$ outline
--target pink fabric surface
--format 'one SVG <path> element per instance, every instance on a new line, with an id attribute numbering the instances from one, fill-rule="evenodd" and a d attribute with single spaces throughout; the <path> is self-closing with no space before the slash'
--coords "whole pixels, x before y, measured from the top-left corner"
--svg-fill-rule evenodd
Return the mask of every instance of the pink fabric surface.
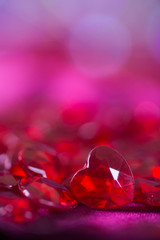
<path id="1" fill-rule="evenodd" d="M 134 203 L 116 210 L 104 211 L 96 210 L 80 205 L 76 208 L 72 210 L 61 212 L 55 212 L 47 216 L 41 216 L 38 220 L 33 223 L 22 225 L 18 225 L 1 221 L 0 228 L 3 235 L 3 239 L 8 237 L 12 239 L 78 239 L 90 239 L 95 240 L 102 239 L 159 239 L 160 235 L 160 209 Z"/>

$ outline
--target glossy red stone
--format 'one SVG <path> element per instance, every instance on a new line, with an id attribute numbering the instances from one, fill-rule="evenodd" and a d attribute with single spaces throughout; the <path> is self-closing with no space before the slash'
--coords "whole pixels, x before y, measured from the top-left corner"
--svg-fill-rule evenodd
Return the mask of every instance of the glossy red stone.
<path id="1" fill-rule="evenodd" d="M 135 201 L 140 203 L 144 203 L 148 205 L 155 206 L 160 206 L 160 181 L 156 179 L 149 180 L 144 178 L 139 178 L 135 179 Z"/>
<path id="2" fill-rule="evenodd" d="M 134 195 L 134 181 L 131 170 L 126 161 L 120 154 L 111 148 L 104 146 L 100 146 L 93 149 L 90 153 L 87 161 L 83 169 L 79 170 L 73 177 L 70 185 L 71 191 L 77 200 L 82 203 L 92 208 L 107 209 L 117 208 L 132 202 Z"/>
<path id="3" fill-rule="evenodd" d="M 55 182 L 49 179 L 45 178 L 34 178 L 32 179 L 22 179 L 20 183 L 19 184 L 19 188 L 23 195 L 25 196 L 36 204 L 36 205 L 53 209 L 58 210 L 62 210 L 74 208 L 77 204 L 76 200 L 74 198 L 68 189 L 62 185 Z"/>
<path id="4" fill-rule="evenodd" d="M 0 188 L 7 188 L 9 189 L 14 187 L 18 184 L 18 180 L 11 174 L 7 172 L 0 172 Z"/>
<path id="5" fill-rule="evenodd" d="M 34 220 L 36 217 L 35 211 L 28 200 L 11 192 L 1 192 L 0 195 L 0 217 L 6 220 L 19 223 L 22 223 Z"/>
<path id="6" fill-rule="evenodd" d="M 56 155 L 55 151 L 48 147 L 45 147 L 40 145 L 38 146 L 34 146 L 26 147 L 19 152 L 18 157 L 18 161 L 20 165 L 27 174 L 28 176 L 33 177 L 35 176 L 44 177 L 51 179 L 58 182 L 61 182 L 64 176 L 64 171 L 61 166 L 60 162 L 57 156 Z"/>

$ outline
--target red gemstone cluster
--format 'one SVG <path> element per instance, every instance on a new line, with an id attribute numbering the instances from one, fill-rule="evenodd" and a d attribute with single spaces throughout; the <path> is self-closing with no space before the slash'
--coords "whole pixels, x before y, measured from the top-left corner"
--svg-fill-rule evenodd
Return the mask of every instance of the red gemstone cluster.
<path id="1" fill-rule="evenodd" d="M 74 208 L 80 203 L 92 208 L 101 209 L 111 209 L 118 208 L 132 202 L 144 203 L 153 206 L 160 206 L 160 168 L 159 151 L 160 140 L 158 137 L 158 124 L 145 118 L 141 119 L 130 118 L 128 122 L 118 119 L 119 123 L 113 120 L 114 114 L 110 114 L 109 118 L 104 117 L 104 121 L 97 120 L 88 105 L 81 107 L 78 112 L 77 107 L 65 110 L 56 117 L 48 112 L 43 115 L 39 109 L 30 112 L 27 116 L 18 114 L 23 119 L 10 119 L 10 121 L 0 126 L 0 217 L 8 221 L 25 222 L 34 220 L 42 213 L 41 209 L 46 209 L 50 212 L 60 210 L 68 210 Z M 125 157 L 125 158 L 119 153 L 120 151 Z M 113 125 L 110 124 L 112 120 Z"/>

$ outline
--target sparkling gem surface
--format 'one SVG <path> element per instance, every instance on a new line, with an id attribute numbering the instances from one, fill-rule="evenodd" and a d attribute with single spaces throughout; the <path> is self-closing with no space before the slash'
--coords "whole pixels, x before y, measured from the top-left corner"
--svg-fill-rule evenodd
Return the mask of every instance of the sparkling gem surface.
<path id="1" fill-rule="evenodd" d="M 32 201 L 40 206 L 51 208 L 57 210 L 61 210 L 70 209 L 76 206 L 77 204 L 76 200 L 74 198 L 68 189 L 62 185 L 55 182 L 49 179 L 45 178 L 37 178 L 37 177 L 33 179 L 22 179 L 20 183 L 19 184 L 19 188 L 20 190 L 23 194 L 25 196 Z"/>
<path id="2" fill-rule="evenodd" d="M 77 200 L 86 205 L 90 207 L 102 209 L 110 209 L 119 207 L 131 202 L 132 202 L 134 195 L 134 180 L 130 169 L 125 159 L 117 152 L 111 148 L 104 146 L 100 146 L 93 149 L 90 153 L 87 161 L 83 169 L 79 170 L 73 177 L 71 181 L 70 187 L 73 194 Z"/>
<path id="3" fill-rule="evenodd" d="M 149 180 L 144 178 L 138 178 L 136 179 L 135 180 L 135 201 L 138 202 L 147 204 L 153 206 L 160 206 L 160 181 L 156 179 Z"/>
<path id="4" fill-rule="evenodd" d="M 59 182 L 63 179 L 63 175 L 64 171 L 61 166 L 60 162 L 54 150 L 53 150 L 48 147 L 44 149 L 44 147 L 40 146 L 30 146 L 32 147 L 27 147 L 21 150 L 20 151 L 18 155 L 18 161 L 20 165 L 27 174 L 31 177 L 37 176 L 41 177 L 45 177 L 53 180 Z"/>

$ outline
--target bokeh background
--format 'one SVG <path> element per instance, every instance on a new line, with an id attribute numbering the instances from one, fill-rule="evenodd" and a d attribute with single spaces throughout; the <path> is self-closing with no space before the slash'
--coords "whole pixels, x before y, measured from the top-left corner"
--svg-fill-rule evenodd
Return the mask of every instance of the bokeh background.
<path id="1" fill-rule="evenodd" d="M 63 168 L 61 182 L 65 183 L 65 179 L 72 176 L 75 172 L 83 166 L 90 150 L 97 145 L 108 145 L 118 150 L 127 160 L 135 177 L 154 177 L 160 180 L 160 0 L 154 0 L 23 0 L 0 0 L 0 153 L 0 169 L 10 170 L 14 174 L 24 174 L 16 163 L 18 150 L 28 142 L 38 142 L 47 144 L 56 150 Z M 55 235 L 56 229 L 66 240 L 66 235 L 73 237 L 99 239 L 100 233 L 105 240 L 107 235 L 118 239 L 125 236 L 137 239 L 141 236 L 145 239 L 153 239 L 160 236 L 160 220 L 158 207 L 154 210 L 146 207 L 138 207 L 133 206 L 114 212 L 97 211 L 86 208 L 78 208 L 69 213 L 57 213 L 47 220 L 43 216 L 44 222 L 26 225 L 22 234 L 27 237 L 28 232 L 41 235 L 42 239 L 47 234 Z M 13 225 L 9 226 L 2 221 L 1 228 L 13 237 L 18 228 Z"/>
<path id="2" fill-rule="evenodd" d="M 26 107 L 26 103 L 42 101 L 54 105 L 60 109 L 65 106 L 69 106 L 76 103 L 92 103 L 105 108 L 109 106 L 113 109 L 115 114 L 120 114 L 122 108 L 124 115 L 124 108 L 134 109 L 138 115 L 141 111 L 155 115 L 159 115 L 160 99 L 160 79 L 160 2 L 157 0 L 84 0 L 31 0 L 24 1 L 18 0 L 0 0 L 0 116 L 4 116 L 7 113 L 13 111 L 19 107 Z"/>

